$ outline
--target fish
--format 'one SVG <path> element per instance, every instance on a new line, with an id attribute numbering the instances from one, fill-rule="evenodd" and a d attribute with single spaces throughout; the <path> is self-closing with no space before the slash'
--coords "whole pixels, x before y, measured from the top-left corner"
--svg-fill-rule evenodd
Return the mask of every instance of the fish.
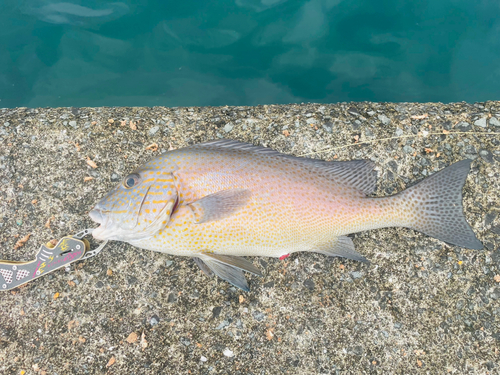
<path id="1" fill-rule="evenodd" d="M 247 292 L 249 288 L 244 272 L 262 276 L 260 270 L 245 256 L 259 256 L 285 258 L 293 253 L 303 251 L 367 262 L 366 258 L 357 251 L 349 234 L 387 227 L 404 227 L 418 231 L 449 244 L 471 249 L 483 249 L 482 245 L 467 222 L 463 212 L 462 189 L 470 170 L 471 159 L 461 160 L 433 174 L 397 194 L 384 197 L 373 197 L 377 180 L 374 162 L 370 160 L 328 161 L 289 155 L 267 148 L 237 141 L 221 139 L 198 144 L 163 153 L 134 170 L 98 202 L 89 213 L 91 219 L 101 225 L 92 232 L 95 239 L 123 241 L 140 248 L 174 255 L 192 257 L 201 270 L 209 276 L 215 275 Z"/>
<path id="2" fill-rule="evenodd" d="M 84 6 L 70 2 L 55 2 L 51 0 L 40 0 L 36 1 L 29 1 L 26 5 L 20 6 L 23 13 L 37 17 L 41 21 L 54 24 L 68 24 L 76 26 L 94 26 L 117 19 L 127 14 L 130 10 L 127 4 L 119 2 L 108 3 L 103 7 L 100 1 L 86 1 Z"/>

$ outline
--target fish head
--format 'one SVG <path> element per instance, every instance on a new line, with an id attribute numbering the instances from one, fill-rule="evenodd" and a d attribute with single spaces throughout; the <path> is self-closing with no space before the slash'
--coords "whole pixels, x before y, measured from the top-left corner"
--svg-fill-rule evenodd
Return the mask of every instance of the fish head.
<path id="1" fill-rule="evenodd" d="M 126 241 L 147 238 L 153 236 L 167 224 L 178 203 L 178 195 L 172 171 L 144 167 L 137 170 L 128 175 L 113 189 L 96 204 L 89 214 L 92 220 L 101 225 L 92 232 L 95 239 L 102 240 L 111 240 Z"/>

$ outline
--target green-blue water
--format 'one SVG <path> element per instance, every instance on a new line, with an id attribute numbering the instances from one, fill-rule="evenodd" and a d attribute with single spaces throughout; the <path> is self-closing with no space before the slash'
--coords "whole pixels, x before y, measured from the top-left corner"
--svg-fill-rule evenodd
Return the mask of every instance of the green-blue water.
<path id="1" fill-rule="evenodd" d="M 156 106 L 248 105 L 299 102 L 377 101 L 480 101 L 500 99 L 500 2 L 496 0 L 440 0 L 424 1 L 384 0 L 176 0 L 112 0 L 1 0 L 0 8 L 0 107 L 41 106 Z"/>

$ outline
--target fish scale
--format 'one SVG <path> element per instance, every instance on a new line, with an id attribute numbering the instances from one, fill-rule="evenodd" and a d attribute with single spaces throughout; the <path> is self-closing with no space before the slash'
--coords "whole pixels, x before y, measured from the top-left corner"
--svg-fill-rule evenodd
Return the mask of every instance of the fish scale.
<path id="1" fill-rule="evenodd" d="M 97 238 L 125 241 L 137 247 L 171 254 L 194 257 L 205 273 L 212 272 L 243 289 L 248 289 L 242 270 L 257 273 L 251 263 L 238 258 L 242 256 L 256 256 L 283 257 L 298 251 L 310 251 L 364 261 L 364 257 L 355 251 L 353 241 L 345 235 L 366 230 L 395 226 L 415 229 L 450 243 L 471 248 L 482 248 L 463 215 L 461 190 L 470 168 L 470 160 L 463 160 L 433 175 L 414 186 L 393 196 L 377 198 L 367 196 L 375 190 L 376 178 L 373 162 L 361 160 L 341 162 L 333 162 L 289 156 L 269 149 L 229 140 L 219 140 L 192 146 L 162 154 L 141 166 L 103 198 L 90 213 L 91 217 L 102 225 L 92 233 Z"/>

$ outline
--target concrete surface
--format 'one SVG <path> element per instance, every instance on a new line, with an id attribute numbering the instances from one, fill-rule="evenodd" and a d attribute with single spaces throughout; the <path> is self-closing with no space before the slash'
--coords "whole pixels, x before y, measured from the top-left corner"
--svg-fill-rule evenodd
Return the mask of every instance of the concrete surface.
<path id="1" fill-rule="evenodd" d="M 251 292 L 245 294 L 222 281 L 205 277 L 191 260 L 145 251 L 114 241 L 97 257 L 74 264 L 69 272 L 63 269 L 0 296 L 0 374 L 333 374 L 337 373 L 368 374 L 496 374 L 500 373 L 500 216 L 500 101 L 474 104 L 412 104 L 345 103 L 330 105 L 309 104 L 274 106 L 201 108 L 110 108 L 0 109 L 0 259 L 31 260 L 42 243 L 93 225 L 87 214 L 94 203 L 136 166 L 162 151 L 220 137 L 252 142 L 298 156 L 324 150 L 311 156 L 326 159 L 369 158 L 377 162 L 379 177 L 377 196 L 390 194 L 455 161 L 468 157 L 475 160 L 464 190 L 465 214 L 486 249 L 477 251 L 453 247 L 409 230 L 393 228 L 355 234 L 356 249 L 372 261 L 370 265 L 314 254 L 298 253 L 285 260 L 253 258 L 265 275 L 261 278 L 249 276 Z M 17 239 L 33 233 L 24 247 L 14 250 Z M 98 165 L 94 169 L 86 163 L 87 156 Z M 159 150 L 145 149 L 154 142 Z"/>

